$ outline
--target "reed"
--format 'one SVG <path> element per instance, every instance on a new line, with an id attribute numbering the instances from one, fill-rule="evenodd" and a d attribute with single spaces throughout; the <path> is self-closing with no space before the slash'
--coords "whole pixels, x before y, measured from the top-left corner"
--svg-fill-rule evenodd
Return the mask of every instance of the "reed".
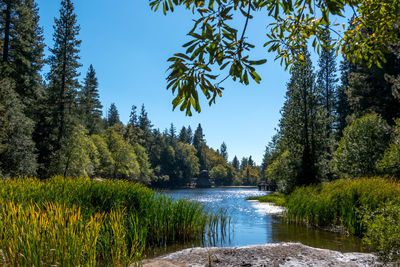
<path id="1" fill-rule="evenodd" d="M 205 209 L 201 204 L 187 200 L 175 200 L 164 195 L 156 194 L 151 190 L 141 185 L 123 181 L 106 181 L 100 182 L 82 178 L 71 178 L 56 177 L 43 181 L 29 178 L 25 179 L 0 180 L 0 259 L 11 265 L 25 265 L 45 266 L 49 265 L 72 266 L 83 265 L 93 266 L 97 265 L 126 266 L 142 258 L 146 251 L 175 242 L 192 242 L 204 240 L 208 235 L 217 236 L 224 232 L 228 221 L 226 214 L 214 214 Z"/>
<path id="2" fill-rule="evenodd" d="M 348 180 L 341 179 L 336 181 L 315 186 L 302 187 L 295 190 L 289 197 L 286 205 L 287 209 L 287 217 L 290 221 L 306 223 L 313 225 L 326 226 L 331 224 L 343 226 L 349 233 L 362 236 L 366 229 L 363 217 L 368 213 L 372 213 L 386 203 L 391 202 L 400 203 L 400 184 L 396 181 L 379 177 L 372 178 L 363 178 Z"/>

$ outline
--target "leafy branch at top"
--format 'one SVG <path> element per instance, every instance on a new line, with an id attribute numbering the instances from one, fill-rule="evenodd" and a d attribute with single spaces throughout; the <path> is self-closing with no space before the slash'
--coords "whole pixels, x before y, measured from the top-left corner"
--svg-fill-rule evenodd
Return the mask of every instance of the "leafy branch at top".
<path id="1" fill-rule="evenodd" d="M 381 65 L 385 60 L 384 56 L 391 44 L 399 42 L 400 16 L 400 0 L 378 0 L 374 1 L 358 0 L 149 0 L 151 8 L 156 12 L 161 6 L 164 14 L 173 12 L 176 6 L 181 6 L 189 10 L 195 15 L 194 26 L 188 35 L 193 39 L 183 45 L 186 53 L 177 53 L 168 60 L 172 63 L 169 68 L 168 85 L 176 95 L 173 101 L 174 109 L 178 106 L 190 116 L 192 106 L 197 112 L 201 111 L 199 101 L 198 90 L 202 91 L 210 105 L 215 102 L 216 96 L 221 96 L 224 88 L 219 85 L 229 77 L 244 84 L 249 84 L 249 76 L 258 83 L 262 80 L 255 70 L 256 65 L 264 64 L 266 60 L 251 60 L 249 51 L 255 47 L 248 42 L 245 33 L 249 22 L 253 17 L 250 13 L 266 11 L 268 16 L 275 20 L 267 26 L 267 39 L 265 45 L 268 51 L 276 54 L 275 60 L 280 60 L 281 64 L 291 69 L 293 63 L 304 60 L 303 52 L 309 41 L 318 53 L 323 49 L 335 49 L 337 54 L 342 53 L 351 61 L 366 62 L 370 67 L 374 64 Z M 335 22 L 335 18 L 344 17 L 345 7 L 350 7 L 354 14 L 351 27 Z M 245 16 L 245 25 L 238 39 L 238 30 L 228 24 L 234 16 Z M 331 41 L 325 39 L 327 29 L 335 34 Z M 220 73 L 225 69 L 229 70 L 228 75 L 218 81 Z"/>

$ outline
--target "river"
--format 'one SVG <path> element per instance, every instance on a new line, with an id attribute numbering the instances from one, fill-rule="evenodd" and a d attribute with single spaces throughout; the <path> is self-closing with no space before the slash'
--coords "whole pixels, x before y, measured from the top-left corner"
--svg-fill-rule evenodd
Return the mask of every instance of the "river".
<path id="1" fill-rule="evenodd" d="M 366 252 L 369 250 L 363 246 L 359 238 L 352 236 L 347 236 L 316 229 L 313 229 L 303 226 L 284 223 L 279 216 L 266 214 L 265 203 L 260 203 L 257 201 L 246 201 L 247 197 L 265 195 L 269 192 L 260 191 L 256 188 L 247 188 L 233 187 L 229 188 L 192 189 L 170 190 L 164 192 L 175 199 L 182 198 L 190 199 L 200 202 L 215 211 L 222 209 L 227 210 L 231 218 L 231 224 L 232 230 L 227 238 L 211 245 L 222 247 L 231 247 L 255 245 L 271 243 L 286 242 L 299 242 L 306 245 L 314 247 L 334 250 L 342 252 Z M 156 254 L 174 251 L 183 248 L 201 245 L 202 244 L 185 244 L 187 245 L 172 246 L 163 251 L 158 251 Z"/>

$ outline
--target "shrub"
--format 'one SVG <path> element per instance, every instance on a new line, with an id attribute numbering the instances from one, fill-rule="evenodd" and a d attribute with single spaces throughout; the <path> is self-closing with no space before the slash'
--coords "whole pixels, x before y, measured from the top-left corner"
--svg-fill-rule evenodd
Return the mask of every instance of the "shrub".
<path id="1" fill-rule="evenodd" d="M 396 119 L 396 124 L 393 129 L 392 134 L 392 141 L 389 147 L 385 152 L 383 157 L 381 161 L 379 161 L 377 166 L 378 166 L 379 171 L 384 174 L 394 176 L 398 178 L 400 178 L 400 119 Z"/>
<path id="2" fill-rule="evenodd" d="M 365 176 L 371 176 L 377 174 L 376 166 L 377 162 L 381 159 L 388 143 L 388 137 L 387 124 L 380 116 L 375 113 L 365 115 L 361 118 L 357 119 L 350 125 L 345 128 L 343 132 L 343 136 L 339 142 L 338 147 L 333 156 L 333 170 L 336 175 L 343 178 Z"/>
<path id="3" fill-rule="evenodd" d="M 367 230 L 365 234 L 364 241 L 376 249 L 381 259 L 385 262 L 394 262 L 400 260 L 400 205 L 398 204 L 389 203 L 384 205 L 373 213 L 369 213 L 364 216 L 364 221 Z"/>

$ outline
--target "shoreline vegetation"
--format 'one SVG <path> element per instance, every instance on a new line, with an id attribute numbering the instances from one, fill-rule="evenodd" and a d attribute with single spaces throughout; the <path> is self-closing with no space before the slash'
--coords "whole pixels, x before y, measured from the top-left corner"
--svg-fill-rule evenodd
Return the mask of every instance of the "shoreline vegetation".
<path id="1" fill-rule="evenodd" d="M 286 203 L 286 197 L 284 194 L 275 192 L 273 192 L 265 196 L 260 196 L 250 197 L 245 200 L 256 200 L 260 202 L 269 203 L 271 203 L 277 206 L 285 207 Z"/>
<path id="2" fill-rule="evenodd" d="M 254 197 L 247 200 L 258 200 L 261 202 L 268 202 L 287 208 L 284 217 L 289 223 L 298 223 L 307 225 L 330 231 L 340 232 L 344 234 L 349 234 L 358 236 L 362 238 L 365 244 L 376 250 L 377 254 L 382 262 L 395 262 L 400 260 L 400 182 L 388 178 L 376 177 L 369 178 L 347 179 L 342 179 L 317 185 L 306 186 L 297 188 L 290 194 L 286 195 L 279 193 L 273 193 L 269 195 L 260 197 Z"/>
<path id="3" fill-rule="evenodd" d="M 107 265 L 126 266 L 143 258 L 147 250 L 173 243 L 186 242 L 204 242 L 208 240 L 217 239 L 226 233 L 229 220 L 225 213 L 212 213 L 199 203 L 186 200 L 175 200 L 162 194 L 158 194 L 142 185 L 124 181 L 115 181 L 105 180 L 101 182 L 89 179 L 56 177 L 43 181 L 31 178 L 0 180 L 0 229 L 3 229 L 0 238 L 0 265 L 31 265 L 40 266 L 44 265 L 85 266 Z"/>

